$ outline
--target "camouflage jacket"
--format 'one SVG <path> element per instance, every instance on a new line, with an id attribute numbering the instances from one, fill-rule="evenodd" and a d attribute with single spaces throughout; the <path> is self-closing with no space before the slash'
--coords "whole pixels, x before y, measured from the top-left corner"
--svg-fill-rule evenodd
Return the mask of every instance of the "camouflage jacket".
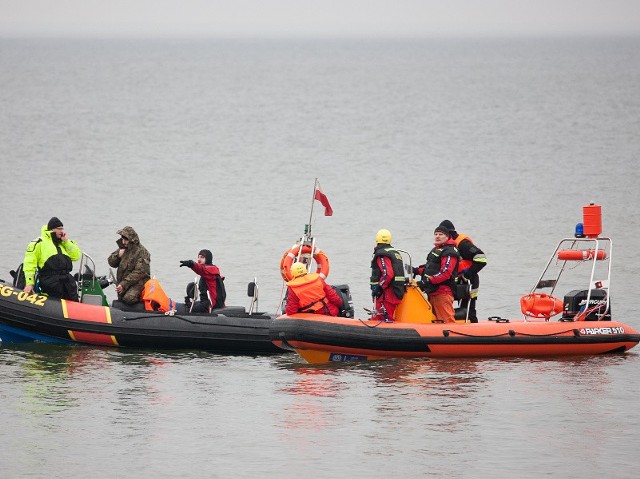
<path id="1" fill-rule="evenodd" d="M 129 243 L 123 255 L 119 257 L 119 249 L 113 252 L 108 258 L 108 264 L 113 267 L 117 267 L 117 272 L 116 277 L 117 283 L 123 286 L 124 291 L 136 286 L 142 289 L 146 281 L 150 279 L 150 255 L 146 248 L 140 244 L 139 238 L 133 227 L 126 226 L 116 233 L 129 239 Z"/>

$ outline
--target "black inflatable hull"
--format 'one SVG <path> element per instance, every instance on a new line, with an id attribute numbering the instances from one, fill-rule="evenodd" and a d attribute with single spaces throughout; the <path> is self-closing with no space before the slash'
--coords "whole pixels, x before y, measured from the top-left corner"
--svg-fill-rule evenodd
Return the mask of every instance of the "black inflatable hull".
<path id="1" fill-rule="evenodd" d="M 269 340 L 269 327 L 274 317 L 259 313 L 250 316 L 240 307 L 225 308 L 214 315 L 176 313 L 170 316 L 163 313 L 135 310 L 126 311 L 116 308 L 77 303 L 43 296 L 28 295 L 10 286 L 0 284 L 0 338 L 3 343 L 32 341 L 59 343 L 73 343 L 105 346 L 162 349 L 196 349 L 231 354 L 274 354 L 284 352 Z"/>

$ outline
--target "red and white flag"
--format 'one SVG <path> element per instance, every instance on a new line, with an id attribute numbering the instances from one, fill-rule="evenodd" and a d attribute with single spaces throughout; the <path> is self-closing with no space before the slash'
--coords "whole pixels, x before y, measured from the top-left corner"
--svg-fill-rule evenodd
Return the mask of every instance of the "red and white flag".
<path id="1" fill-rule="evenodd" d="M 332 216 L 333 212 L 333 211 L 326 195 L 320 190 L 319 186 L 317 186 L 314 195 L 315 200 L 318 200 L 324 206 L 325 210 L 325 216 Z"/>

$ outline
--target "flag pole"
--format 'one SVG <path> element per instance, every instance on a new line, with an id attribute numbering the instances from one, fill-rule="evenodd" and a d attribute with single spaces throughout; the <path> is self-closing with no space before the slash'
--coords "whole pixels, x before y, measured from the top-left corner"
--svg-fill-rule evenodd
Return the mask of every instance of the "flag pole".
<path id="1" fill-rule="evenodd" d="M 318 181 L 316 176 L 314 183 L 314 187 L 312 197 L 310 216 L 309 222 L 306 228 L 305 229 L 305 235 L 309 237 L 311 236 L 312 221 L 313 211 L 315 200 L 315 195 Z"/>

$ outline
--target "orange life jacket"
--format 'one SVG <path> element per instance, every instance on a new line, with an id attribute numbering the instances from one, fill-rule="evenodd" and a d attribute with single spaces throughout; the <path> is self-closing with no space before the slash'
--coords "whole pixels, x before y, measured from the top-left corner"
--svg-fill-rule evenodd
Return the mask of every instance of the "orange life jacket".
<path id="1" fill-rule="evenodd" d="M 472 260 L 465 259 L 461 257 L 459 261 L 458 267 L 458 271 L 461 272 L 470 268 L 473 263 Z M 458 233 L 457 239 L 454 239 L 456 247 L 459 251 L 459 246 L 462 241 L 466 239 L 473 244 L 472 239 L 466 235 Z"/>
<path id="2" fill-rule="evenodd" d="M 287 282 L 287 286 L 291 289 L 298 298 L 300 305 L 298 312 L 310 312 L 314 313 L 325 308 L 326 302 L 326 297 L 322 279 L 318 273 L 309 273 Z"/>
<path id="3" fill-rule="evenodd" d="M 159 281 L 153 277 L 145 283 L 141 296 L 146 310 L 164 312 L 176 310 L 176 303 L 168 297 L 160 285 Z"/>

